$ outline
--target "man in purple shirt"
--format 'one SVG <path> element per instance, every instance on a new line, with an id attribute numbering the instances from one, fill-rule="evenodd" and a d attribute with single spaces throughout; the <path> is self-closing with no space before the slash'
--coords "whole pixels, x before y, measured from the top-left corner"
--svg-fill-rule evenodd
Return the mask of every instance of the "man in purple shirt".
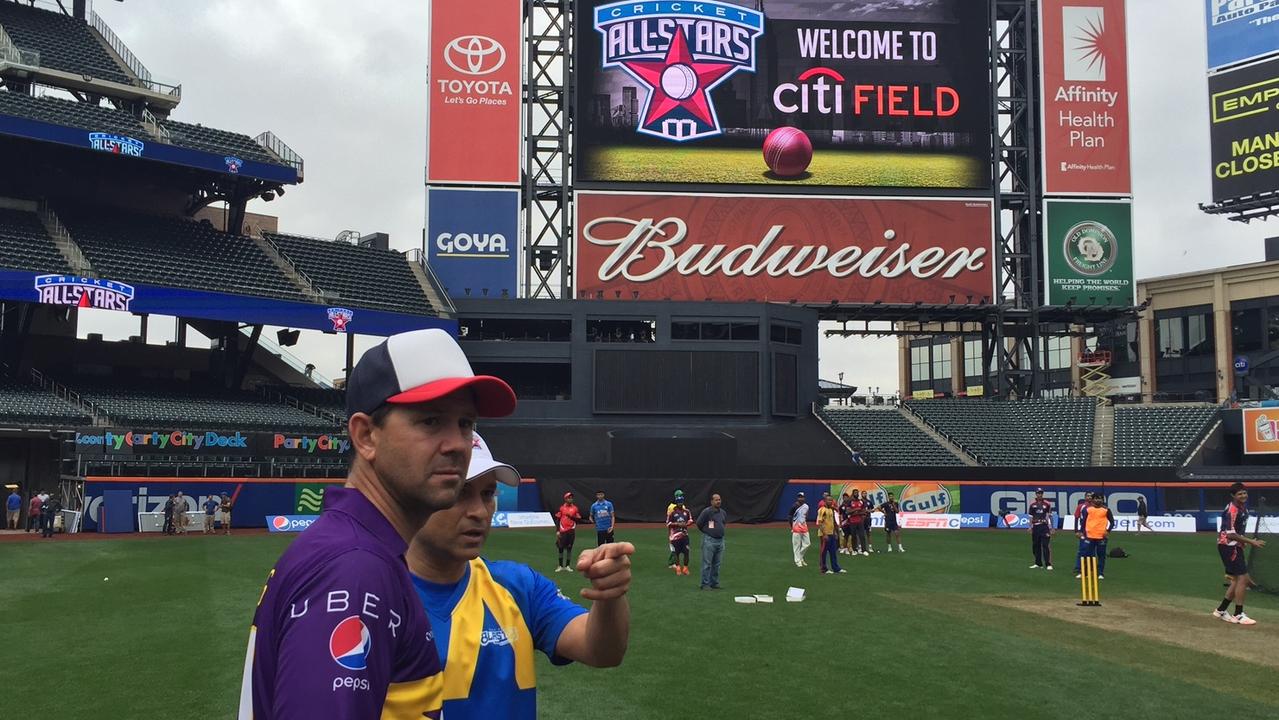
<path id="1" fill-rule="evenodd" d="M 393 336 L 365 353 L 348 378 L 346 403 L 353 458 L 345 487 L 326 491 L 322 516 L 287 549 L 268 576 L 251 628 L 239 706 L 239 720 L 286 720 L 320 718 L 411 720 L 439 717 L 444 683 L 434 636 L 407 571 L 403 557 L 409 541 L 432 513 L 455 504 L 470 461 L 475 417 L 502 417 L 514 411 L 515 394 L 501 379 L 474 375 L 462 351 L 447 332 L 433 328 Z"/>

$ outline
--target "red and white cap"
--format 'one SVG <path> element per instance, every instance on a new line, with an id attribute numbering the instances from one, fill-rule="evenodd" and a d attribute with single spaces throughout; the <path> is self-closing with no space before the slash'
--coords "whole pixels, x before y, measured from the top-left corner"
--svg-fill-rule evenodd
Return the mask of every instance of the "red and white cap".
<path id="1" fill-rule="evenodd" d="M 371 413 L 385 403 L 409 404 L 433 401 L 465 387 L 473 391 L 478 414 L 483 417 L 502 417 L 512 414 L 516 405 L 516 396 L 508 384 L 499 378 L 474 374 L 462 350 L 452 335 L 443 330 L 432 328 L 393 335 L 364 354 L 349 375 L 346 390 L 346 409 L 349 416 L 358 412 Z"/>
<path id="2" fill-rule="evenodd" d="M 511 486 L 519 487 L 521 475 L 514 467 L 496 460 L 479 433 L 474 433 L 472 454 L 467 473 L 467 482 L 472 481 L 489 472 L 493 472 L 498 482 Z"/>

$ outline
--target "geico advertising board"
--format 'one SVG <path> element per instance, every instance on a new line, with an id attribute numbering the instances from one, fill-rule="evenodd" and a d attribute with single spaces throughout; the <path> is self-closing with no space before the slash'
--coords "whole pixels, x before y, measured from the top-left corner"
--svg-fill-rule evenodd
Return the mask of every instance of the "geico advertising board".
<path id="1" fill-rule="evenodd" d="M 577 10 L 577 181 L 601 183 L 682 183 L 786 186 L 813 185 L 840 191 L 848 187 L 989 189 L 991 130 L 988 31 L 991 9 L 983 0 L 918 0 L 908 3 L 857 3 L 808 0 L 770 0 L 760 12 L 756 3 L 670 0 L 607 2 L 584 0 Z"/>
<path id="2" fill-rule="evenodd" d="M 965 512 L 988 512 L 998 517 L 1010 515 L 1026 515 L 1030 504 L 1035 500 L 1035 488 L 1027 486 L 985 485 L 965 485 L 963 489 L 963 508 Z M 1104 490 L 1109 506 L 1115 514 L 1133 514 L 1137 512 L 1139 498 L 1146 498 L 1148 512 L 1152 515 L 1162 512 L 1158 492 L 1153 488 L 1139 488 L 1115 486 L 1106 486 Z M 1053 511 L 1058 518 L 1072 518 L 1076 507 L 1084 498 L 1086 493 L 1095 491 L 1099 488 L 1050 486 L 1045 488 L 1044 498 L 1051 504 Z"/>
<path id="3" fill-rule="evenodd" d="M 1212 194 L 1214 202 L 1279 190 L 1279 57 L 1209 77 L 1212 169 Z M 1279 24 L 1272 32 L 1279 33 Z"/>
<path id="4" fill-rule="evenodd" d="M 429 0 L 429 39 L 427 183 L 519 184 L 521 171 L 522 3 L 511 0 Z"/>
<path id="5" fill-rule="evenodd" d="M 591 192 L 576 195 L 577 289 L 579 297 L 691 301 L 767 301 L 817 303 L 977 303 L 993 294 L 992 209 L 989 201 L 828 198 L 781 196 L 622 194 Z"/>
<path id="6" fill-rule="evenodd" d="M 472 190 L 432 188 L 428 192 L 427 217 L 427 253 L 431 267 L 451 298 L 486 297 L 516 297 L 519 253 L 519 190 Z"/>

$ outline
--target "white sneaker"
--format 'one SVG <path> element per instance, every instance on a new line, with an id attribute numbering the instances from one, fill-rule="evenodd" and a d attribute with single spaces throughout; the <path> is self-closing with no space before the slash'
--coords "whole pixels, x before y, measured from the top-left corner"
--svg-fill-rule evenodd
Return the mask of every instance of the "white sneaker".
<path id="1" fill-rule="evenodd" d="M 847 570 L 842 568 L 837 572 L 840 574 L 847 574 Z"/>
<path id="2" fill-rule="evenodd" d="M 833 571 L 827 570 L 823 571 L 822 570 L 821 574 L 829 575 L 830 574 L 834 574 Z"/>
<path id="3" fill-rule="evenodd" d="M 1247 616 L 1245 613 L 1241 613 L 1234 617 L 1234 623 L 1242 625 L 1253 625 L 1257 624 L 1256 621 Z"/>
<path id="4" fill-rule="evenodd" d="M 672 564 L 668 566 L 668 569 L 674 569 L 678 566 L 674 565 L 676 564 Z"/>
<path id="5" fill-rule="evenodd" d="M 561 566 L 557 566 L 554 572 L 559 573 L 563 571 L 565 569 Z"/>
<path id="6" fill-rule="evenodd" d="M 1039 569 L 1042 567 L 1041 566 L 1037 564 L 1033 564 L 1028 568 L 1031 569 Z"/>
<path id="7" fill-rule="evenodd" d="M 1082 575 L 1078 573 L 1075 575 L 1075 579 L 1082 579 Z"/>
<path id="8" fill-rule="evenodd" d="M 1050 571 L 1053 570 L 1053 566 L 1051 565 L 1049 565 L 1045 568 Z"/>
<path id="9" fill-rule="evenodd" d="M 898 551 L 904 553 L 904 546 L 903 548 L 900 544 L 898 547 Z"/>
<path id="10" fill-rule="evenodd" d="M 1235 623 L 1236 621 L 1234 616 L 1227 611 L 1213 610 L 1212 615 L 1228 623 Z"/>
<path id="11" fill-rule="evenodd" d="M 1106 576 L 1102 575 L 1098 575 L 1098 580 L 1104 580 Z"/>
<path id="12" fill-rule="evenodd" d="M 893 552 L 892 545 L 888 546 L 887 551 L 888 552 L 890 553 Z"/>
<path id="13" fill-rule="evenodd" d="M 806 561 L 801 561 L 801 565 L 802 567 L 806 567 L 808 566 Z"/>
<path id="14" fill-rule="evenodd" d="M 870 553 L 867 551 L 863 551 L 861 554 L 864 556 L 869 557 Z"/>

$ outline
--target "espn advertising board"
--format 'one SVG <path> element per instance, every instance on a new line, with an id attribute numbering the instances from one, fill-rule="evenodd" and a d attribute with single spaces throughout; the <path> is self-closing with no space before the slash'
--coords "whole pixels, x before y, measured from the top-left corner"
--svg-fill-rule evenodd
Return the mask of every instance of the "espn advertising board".
<path id="1" fill-rule="evenodd" d="M 521 111 L 523 60 L 522 3 L 511 0 L 430 0 L 428 6 L 429 30 L 427 183 L 451 183 L 481 185 L 518 185 L 521 179 L 522 117 Z"/>
<path id="2" fill-rule="evenodd" d="M 460 189 L 435 187 L 427 190 L 427 256 L 431 267 L 451 298 L 484 297 L 493 298 L 516 297 L 518 285 L 520 197 L 517 189 Z"/>
<path id="3" fill-rule="evenodd" d="M 1279 56 L 1271 59 L 1209 76 L 1210 108 L 1210 142 L 1212 166 L 1212 198 L 1216 202 L 1279 190 Z M 1279 24 L 1271 31 L 1279 35 Z"/>
<path id="4" fill-rule="evenodd" d="M 1279 52 L 1279 17 L 1279 0 L 1204 0 L 1207 20 L 1207 58 L 1209 71 L 1263 57 L 1268 54 Z"/>
<path id="5" fill-rule="evenodd" d="M 1040 65 L 1043 97 L 1041 105 L 1043 189 L 1045 195 L 1129 196 L 1131 192 L 1129 101 L 1125 0 L 1040 0 Z"/>
<path id="6" fill-rule="evenodd" d="M 1250 455 L 1256 455 L 1279 454 L 1279 407 L 1242 408 L 1242 429 L 1244 448 L 1244 453 Z"/>
<path id="7" fill-rule="evenodd" d="M 812 304 L 977 303 L 994 295 L 993 208 L 989 200 L 770 196 L 753 195 L 578 192 L 576 196 L 576 284 L 578 297 L 692 301 L 798 302 Z"/>
<path id="8" fill-rule="evenodd" d="M 909 3 L 852 3 L 829 0 L 770 0 L 761 12 L 756 4 L 718 0 L 648 0 L 644 2 L 584 0 L 577 6 L 576 185 L 632 183 L 767 186 L 773 191 L 799 187 L 837 193 L 856 188 L 986 191 L 991 187 L 990 6 L 985 0 L 919 0 Z"/>
<path id="9" fill-rule="evenodd" d="M 1049 199 L 1045 201 L 1044 225 L 1047 304 L 1057 306 L 1133 306 L 1135 298 L 1131 201 L 1125 200 L 1103 201 Z"/>

